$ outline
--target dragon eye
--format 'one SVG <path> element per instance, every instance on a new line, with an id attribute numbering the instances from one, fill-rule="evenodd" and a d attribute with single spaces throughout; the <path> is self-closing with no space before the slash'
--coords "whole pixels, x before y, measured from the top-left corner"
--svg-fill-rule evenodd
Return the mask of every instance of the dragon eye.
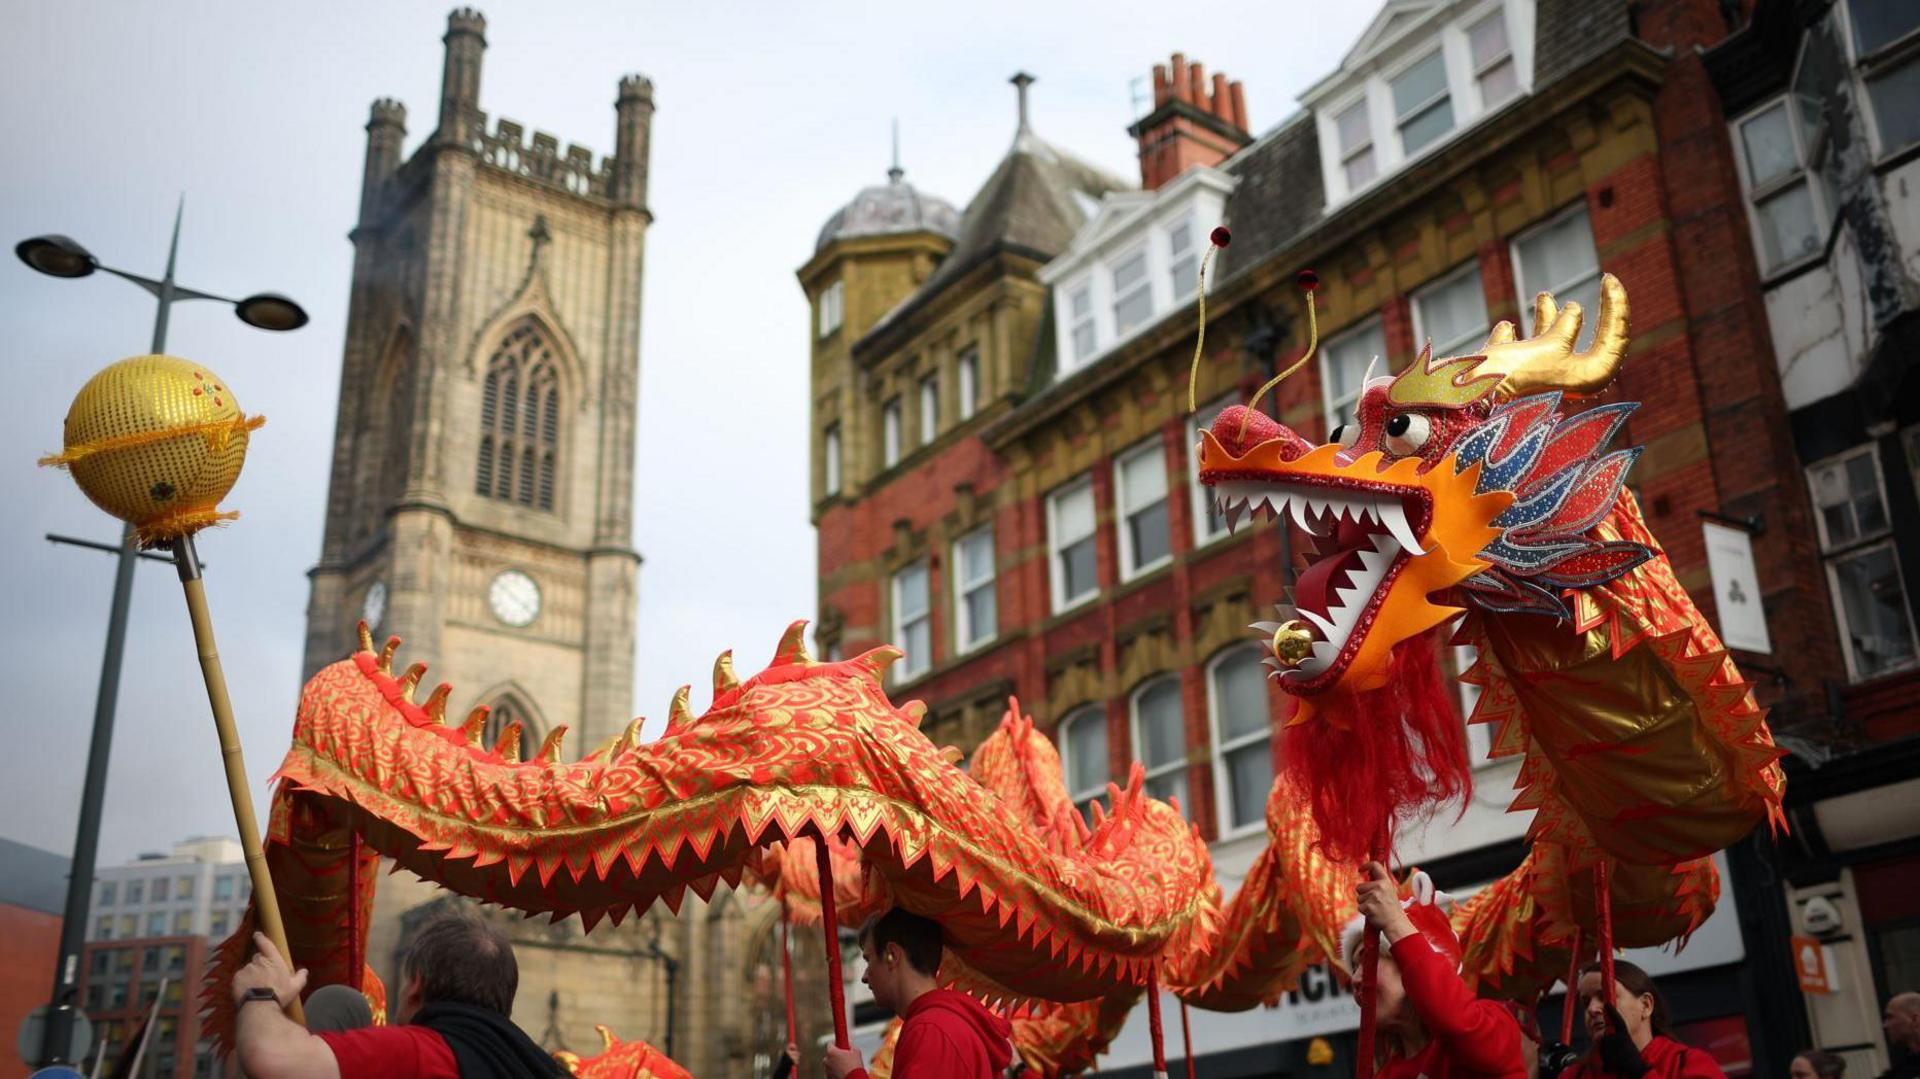
<path id="1" fill-rule="evenodd" d="M 1360 429 L 1358 424 L 1349 422 L 1337 425 L 1330 434 L 1330 442 L 1345 447 L 1351 447 L 1356 440 Z"/>
<path id="2" fill-rule="evenodd" d="M 1393 453 L 1404 456 L 1417 455 L 1426 446 L 1431 434 L 1430 422 L 1427 417 L 1419 413 L 1401 413 L 1389 418 L 1384 427 L 1386 447 Z"/>

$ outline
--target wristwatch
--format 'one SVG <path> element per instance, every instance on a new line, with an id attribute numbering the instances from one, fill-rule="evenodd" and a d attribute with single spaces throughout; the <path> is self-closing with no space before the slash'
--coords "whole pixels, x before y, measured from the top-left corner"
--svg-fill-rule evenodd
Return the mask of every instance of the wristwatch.
<path id="1" fill-rule="evenodd" d="M 262 986 L 257 986 L 247 990 L 241 1000 L 241 1006 L 258 1001 L 272 1002 L 278 1007 L 279 1003 L 276 993 L 270 988 Z"/>

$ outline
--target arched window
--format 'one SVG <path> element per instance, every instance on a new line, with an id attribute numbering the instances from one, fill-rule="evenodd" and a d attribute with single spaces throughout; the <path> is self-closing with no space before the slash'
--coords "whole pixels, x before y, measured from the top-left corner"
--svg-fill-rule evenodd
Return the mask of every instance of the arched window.
<path id="1" fill-rule="evenodd" d="M 525 320 L 507 335 L 489 361 L 483 387 L 475 492 L 483 496 L 549 511 L 554 509 L 560 442 L 560 394 L 557 362 L 551 342 L 533 320 Z"/>
<path id="2" fill-rule="evenodd" d="M 1272 728 L 1266 673 L 1258 645 L 1247 644 L 1226 649 L 1207 665 L 1209 713 L 1212 731 L 1216 801 L 1219 807 L 1219 834 L 1225 837 L 1264 824 L 1265 804 L 1273 785 Z"/>
<path id="3" fill-rule="evenodd" d="M 1060 725 L 1059 745 L 1066 787 L 1075 806 L 1084 816 L 1092 802 L 1104 798 L 1111 775 L 1108 753 L 1107 716 L 1103 706 L 1094 703 L 1069 714 Z"/>
<path id="4" fill-rule="evenodd" d="M 488 717 L 483 728 L 483 745 L 491 750 L 511 723 L 519 722 L 522 728 L 520 748 L 521 759 L 528 759 L 538 750 L 545 733 L 539 728 L 530 707 L 517 696 L 508 693 L 491 702 Z"/>
<path id="5" fill-rule="evenodd" d="M 1190 817 L 1192 812 L 1186 773 L 1186 744 L 1180 686 L 1178 676 L 1164 676 L 1145 683 L 1134 692 L 1131 699 L 1132 736 L 1136 754 L 1146 771 L 1145 791 L 1149 796 L 1163 800 L 1178 796 L 1183 814 Z"/>

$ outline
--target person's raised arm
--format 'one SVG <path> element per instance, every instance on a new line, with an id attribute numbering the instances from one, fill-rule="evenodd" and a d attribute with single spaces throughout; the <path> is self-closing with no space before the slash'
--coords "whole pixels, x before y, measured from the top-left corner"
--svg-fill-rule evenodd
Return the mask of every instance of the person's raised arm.
<path id="1" fill-rule="evenodd" d="M 341 1079 L 337 1061 L 326 1043 L 286 1016 L 284 1006 L 301 992 L 307 982 L 306 970 L 294 971 L 264 934 L 254 933 L 255 955 L 232 979 L 232 992 L 236 1010 L 236 1049 L 242 1071 L 255 1079 Z M 272 994 L 271 999 L 252 991 L 264 989 Z"/>

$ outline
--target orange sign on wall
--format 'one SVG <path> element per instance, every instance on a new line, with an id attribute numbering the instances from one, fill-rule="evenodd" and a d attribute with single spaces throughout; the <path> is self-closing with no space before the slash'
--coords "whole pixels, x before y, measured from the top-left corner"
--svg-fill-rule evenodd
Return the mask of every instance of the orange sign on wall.
<path id="1" fill-rule="evenodd" d="M 1802 993 L 1827 994 L 1833 991 L 1825 960 L 1824 950 L 1818 940 L 1804 936 L 1793 936 L 1791 940 L 1795 968 Z"/>

